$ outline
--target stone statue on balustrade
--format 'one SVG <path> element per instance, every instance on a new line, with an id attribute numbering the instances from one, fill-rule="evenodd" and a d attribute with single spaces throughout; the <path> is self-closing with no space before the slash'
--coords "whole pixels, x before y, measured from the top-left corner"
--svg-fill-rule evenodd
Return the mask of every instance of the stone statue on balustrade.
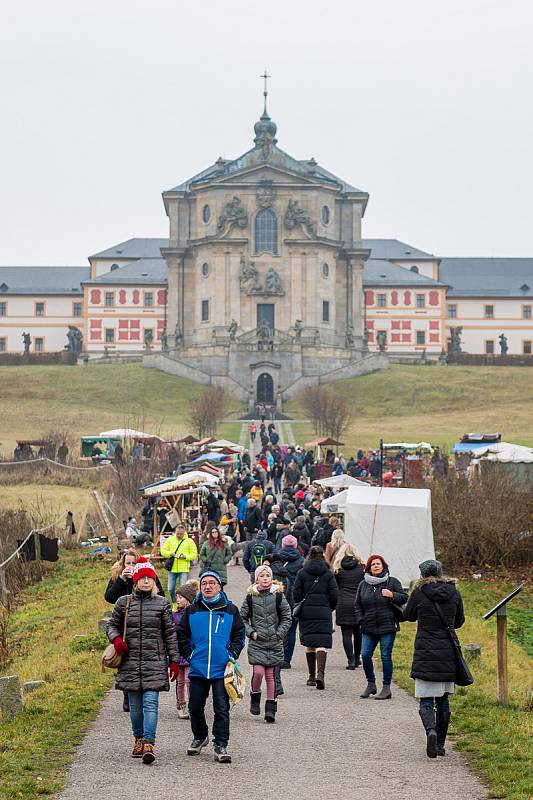
<path id="1" fill-rule="evenodd" d="M 499 337 L 500 355 L 505 356 L 508 352 L 509 347 L 508 346 L 508 340 L 504 333 L 502 332 Z"/>

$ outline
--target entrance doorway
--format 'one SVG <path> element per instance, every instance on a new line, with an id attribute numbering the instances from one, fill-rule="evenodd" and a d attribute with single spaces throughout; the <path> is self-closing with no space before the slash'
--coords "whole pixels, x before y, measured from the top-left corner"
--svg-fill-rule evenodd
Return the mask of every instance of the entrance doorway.
<path id="1" fill-rule="evenodd" d="M 272 376 L 267 373 L 262 373 L 257 380 L 257 403 L 274 404 L 274 385 Z"/>
<path id="2" fill-rule="evenodd" d="M 257 304 L 257 328 L 264 319 L 267 322 L 270 329 L 273 333 L 275 326 L 275 305 L 270 303 Z"/>

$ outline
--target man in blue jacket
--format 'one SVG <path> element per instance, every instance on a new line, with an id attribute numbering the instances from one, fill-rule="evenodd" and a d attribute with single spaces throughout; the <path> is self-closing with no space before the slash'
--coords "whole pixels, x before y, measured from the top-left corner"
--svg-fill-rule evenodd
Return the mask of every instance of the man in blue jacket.
<path id="1" fill-rule="evenodd" d="M 224 683 L 225 668 L 230 657 L 237 659 L 244 645 L 245 635 L 244 623 L 236 606 L 230 602 L 223 591 L 220 575 L 213 570 L 208 569 L 200 576 L 200 591 L 192 604 L 187 606 L 178 627 L 178 644 L 180 654 L 188 660 L 190 665 L 189 675 L 190 685 L 189 710 L 193 740 L 187 751 L 188 755 L 198 755 L 209 742 L 207 722 L 205 716 L 205 706 L 210 689 L 212 690 L 214 715 L 213 734 L 215 761 L 222 763 L 231 763 L 231 757 L 227 750 L 230 731 L 229 710 L 230 706 Z"/>

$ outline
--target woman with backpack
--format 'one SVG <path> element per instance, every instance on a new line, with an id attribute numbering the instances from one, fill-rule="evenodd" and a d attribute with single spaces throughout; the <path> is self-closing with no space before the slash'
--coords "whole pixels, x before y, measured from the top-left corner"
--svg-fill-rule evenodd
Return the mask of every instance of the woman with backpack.
<path id="1" fill-rule="evenodd" d="M 253 715 L 261 715 L 261 688 L 264 677 L 268 696 L 265 706 L 265 721 L 274 723 L 277 709 L 275 675 L 275 667 L 283 661 L 283 641 L 290 628 L 292 616 L 289 604 L 284 595 L 282 582 L 273 580 L 272 570 L 268 564 L 256 567 L 253 584 L 248 589 L 246 597 L 240 610 L 240 614 L 245 623 L 248 641 L 248 661 L 253 666 L 250 711 Z"/>
<path id="2" fill-rule="evenodd" d="M 199 557 L 201 572 L 208 570 L 214 570 L 220 575 L 223 588 L 227 583 L 227 566 L 232 559 L 233 553 L 231 543 L 228 537 L 221 535 L 217 526 L 212 526 L 206 539 L 201 547 Z"/>
<path id="3" fill-rule="evenodd" d="M 450 718 L 449 695 L 455 693 L 456 667 L 455 651 L 446 625 L 453 629 L 461 627 L 465 620 L 462 598 L 455 584 L 455 579 L 443 577 L 441 561 L 427 560 L 419 565 L 421 579 L 417 582 L 404 611 L 404 620 L 418 623 L 415 641 L 411 675 L 415 680 L 415 697 L 420 699 L 419 713 L 426 733 L 426 753 L 429 758 L 445 755 L 445 744 Z"/>
<path id="4" fill-rule="evenodd" d="M 401 607 L 406 603 L 408 596 L 398 579 L 390 576 L 388 564 L 381 555 L 371 555 L 366 563 L 364 578 L 359 585 L 355 602 L 356 622 L 360 624 L 362 633 L 361 654 L 367 685 L 360 697 L 365 699 L 374 694 L 376 700 L 392 699 L 392 695 L 390 687 L 393 671 L 392 652 L 396 635 L 399 630 L 399 620 L 403 617 Z M 372 656 L 379 642 L 383 672 L 383 686 L 381 692 L 377 694 Z"/>
<path id="5" fill-rule="evenodd" d="M 323 690 L 325 686 L 324 676 L 328 649 L 332 648 L 332 613 L 338 602 L 338 589 L 335 577 L 326 564 L 322 547 L 312 546 L 302 568 L 297 574 L 293 589 L 293 597 L 296 604 L 302 603 L 299 618 L 301 644 L 306 647 L 306 656 L 309 672 L 307 685 Z"/>
<path id="6" fill-rule="evenodd" d="M 288 585 L 286 595 L 292 610 L 294 605 L 293 590 L 295 579 L 304 562 L 304 558 L 298 549 L 298 542 L 295 536 L 287 533 L 281 541 L 281 548 L 278 552 L 278 555 L 286 567 L 287 573 L 287 581 Z M 298 624 L 298 620 L 293 618 L 284 650 L 284 658 L 281 669 L 290 669 L 295 647 Z"/>
<path id="7" fill-rule="evenodd" d="M 350 543 L 346 542 L 338 548 L 333 560 L 332 569 L 336 577 L 339 590 L 339 596 L 336 611 L 336 625 L 341 628 L 343 646 L 347 659 L 346 669 L 354 670 L 360 665 L 361 635 L 360 627 L 356 622 L 355 603 L 358 587 L 364 576 L 364 561 L 355 548 Z"/>
<path id="8" fill-rule="evenodd" d="M 274 545 L 268 540 L 266 531 L 260 529 L 254 538 L 247 542 L 243 554 L 243 564 L 245 568 L 250 574 L 251 583 L 253 583 L 255 578 L 255 571 L 257 567 L 262 565 L 268 555 L 274 551 Z"/>

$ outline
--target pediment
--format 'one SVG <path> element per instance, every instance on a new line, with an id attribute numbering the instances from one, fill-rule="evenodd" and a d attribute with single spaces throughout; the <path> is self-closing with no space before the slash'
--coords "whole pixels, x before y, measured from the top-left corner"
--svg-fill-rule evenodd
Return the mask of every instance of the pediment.
<path id="1" fill-rule="evenodd" d="M 271 182 L 275 185 L 279 186 L 283 185 L 296 186 L 312 186 L 323 185 L 323 182 L 310 175 L 299 174 L 287 169 L 270 165 L 261 164 L 256 166 L 244 169 L 229 175 L 223 175 L 220 179 L 216 179 L 211 182 L 211 186 L 217 185 L 226 186 L 242 186 L 257 185 L 263 182 Z"/>

